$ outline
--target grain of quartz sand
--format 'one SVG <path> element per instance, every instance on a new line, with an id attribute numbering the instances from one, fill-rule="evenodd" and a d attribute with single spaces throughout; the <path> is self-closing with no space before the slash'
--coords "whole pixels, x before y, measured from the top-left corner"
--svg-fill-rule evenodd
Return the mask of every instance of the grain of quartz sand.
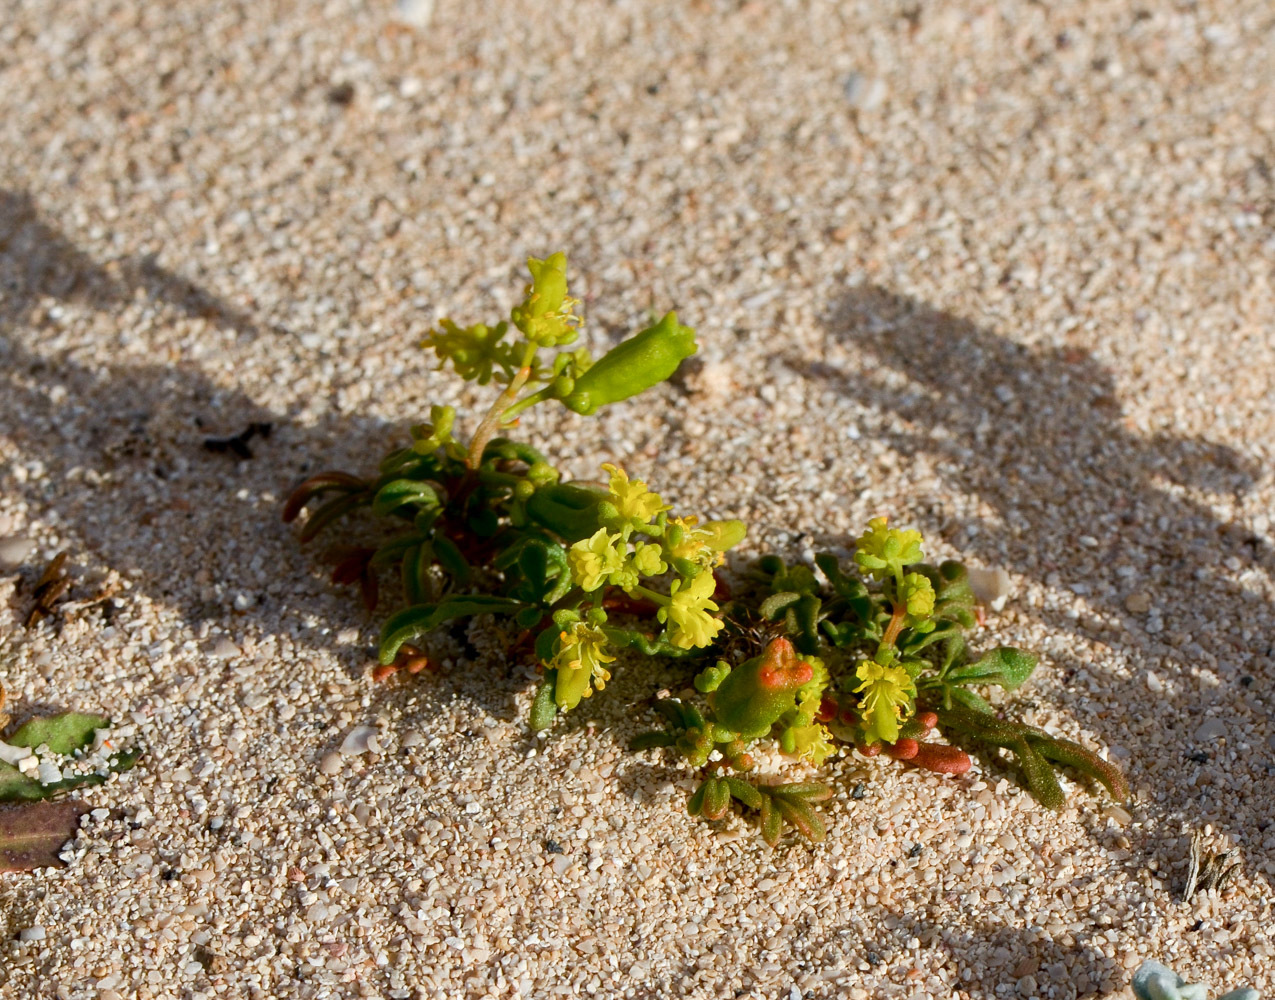
<path id="1" fill-rule="evenodd" d="M 1080 997 L 1122 995 L 1132 966 L 1151 955 L 1213 988 L 1275 986 L 1270 696 L 1275 622 L 1271 551 L 1275 212 L 1275 26 L 1268 3 L 883 4 L 787 3 L 438 3 L 395 22 L 392 4 L 15 2 L 0 20 L 0 527 L 3 681 L 16 705 L 104 709 L 139 725 L 149 751 L 137 770 L 83 796 L 95 810 L 68 850 L 69 867 L 0 881 L 4 997 Z M 1137 793 L 1124 809 L 1077 791 L 1060 815 L 1037 808 L 991 760 L 951 781 L 855 758 L 837 764 L 828 843 L 766 849 L 738 819 L 710 826 L 683 815 L 689 778 L 622 747 L 645 724 L 622 705 L 685 679 L 637 664 L 544 741 L 525 733 L 530 671 L 503 663 L 497 634 L 479 628 L 436 675 L 376 686 L 367 677 L 377 622 L 331 586 L 277 518 L 281 497 L 307 470 L 365 466 L 434 401 L 477 405 L 412 346 L 438 315 L 486 319 L 511 306 L 524 256 L 568 248 L 597 347 L 668 305 L 701 331 L 697 362 L 647 402 L 613 407 L 591 422 L 555 410 L 523 424 L 579 477 L 616 458 L 686 509 L 749 520 L 751 547 L 807 559 L 883 512 L 926 531 L 933 555 L 1008 568 L 1015 592 L 987 639 L 1040 649 L 1045 663 L 1013 709 L 1122 763 Z M 117 597 L 26 633 L 18 624 L 39 567 L 67 548 L 79 601 L 115 580 Z M 1178 902 L 1190 831 L 1208 825 L 1212 848 L 1239 847 L 1245 866 L 1228 891 Z M 256 422 L 274 423 L 247 461 L 199 447 Z"/>

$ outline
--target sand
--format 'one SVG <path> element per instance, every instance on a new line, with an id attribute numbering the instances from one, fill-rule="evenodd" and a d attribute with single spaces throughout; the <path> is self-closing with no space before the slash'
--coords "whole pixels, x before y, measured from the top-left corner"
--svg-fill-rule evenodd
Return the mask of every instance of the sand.
<path id="1" fill-rule="evenodd" d="M 14 3 L 0 17 L 0 670 L 18 716 L 62 707 L 103 711 L 137 727 L 147 753 L 136 770 L 82 796 L 92 809 L 60 869 L 0 878 L 0 992 L 13 998 L 635 997 L 1101 997 L 1126 995 L 1130 969 L 1151 956 L 1215 990 L 1275 987 L 1272 679 L 1275 675 L 1272 442 L 1275 438 L 1275 23 L 1268 3 L 891 4 L 718 2 L 474 3 L 416 4 L 408 25 L 389 3 Z M 379 621 L 323 577 L 322 543 L 304 551 L 278 516 L 282 498 L 308 471 L 367 468 L 434 404 L 484 405 L 414 346 L 438 317 L 498 318 L 520 293 L 524 258 L 565 249 L 599 349 L 667 307 L 700 331 L 697 362 L 672 384 L 590 420 L 545 407 L 522 430 L 579 478 L 616 459 L 684 510 L 750 521 L 745 553 L 843 550 L 872 515 L 923 529 L 932 555 L 1007 570 L 1015 592 L 981 639 L 1039 649 L 1043 667 L 1005 707 L 1121 762 L 1136 793 L 1123 808 L 1073 785 L 1062 813 L 1044 811 L 992 760 L 953 780 L 851 756 L 835 764 L 827 843 L 765 846 L 739 817 L 709 825 L 683 813 L 691 775 L 623 745 L 653 719 L 627 707 L 686 679 L 636 660 L 545 740 L 526 732 L 531 670 L 502 664 L 491 629 L 441 652 L 439 673 L 377 684 L 369 676 Z M 1192 831 L 1244 863 L 1229 888 L 1179 901 Z M 42 565 L 68 550 L 72 606 L 30 632 L 20 625 Z M 246 461 L 201 446 L 256 421 L 274 425 Z M 338 752 L 358 726 L 376 729 L 363 753 Z"/>

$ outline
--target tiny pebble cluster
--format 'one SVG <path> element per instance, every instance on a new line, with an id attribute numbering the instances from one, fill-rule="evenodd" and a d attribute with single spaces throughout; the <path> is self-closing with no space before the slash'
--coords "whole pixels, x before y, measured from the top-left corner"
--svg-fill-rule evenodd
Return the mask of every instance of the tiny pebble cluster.
<path id="1" fill-rule="evenodd" d="M 78 1000 L 341 998 L 1069 998 L 1123 996 L 1137 963 L 1154 956 L 1191 982 L 1275 990 L 1272 684 L 1275 680 L 1274 399 L 1275 41 L 1266 0 L 1191 3 L 764 3 L 753 0 L 169 3 L 132 5 L 15 0 L 0 33 L 0 675 L 16 712 L 50 705 L 111 714 L 148 749 L 136 769 L 92 790 L 65 868 L 0 879 L 0 994 Z M 933 556 L 979 567 L 993 641 L 1040 650 L 1042 668 L 1003 708 L 1103 752 L 1128 771 L 1135 796 L 1119 805 L 1069 785 L 1070 806 L 1046 813 L 990 758 L 954 780 L 850 756 L 835 763 L 828 842 L 767 848 L 739 816 L 712 825 L 684 815 L 693 778 L 623 744 L 655 721 L 636 703 L 689 682 L 670 667 L 617 663 L 614 682 L 544 740 L 524 728 L 533 675 L 492 637 L 447 636 L 430 649 L 432 672 L 372 683 L 378 620 L 319 572 L 325 539 L 302 551 L 278 514 L 289 489 L 321 468 L 365 469 L 438 402 L 471 417 L 490 397 L 443 374 L 414 345 L 441 315 L 468 322 L 509 310 L 528 256 L 568 248 L 592 346 L 605 349 L 666 303 L 699 329 L 700 351 L 668 386 L 590 418 L 542 406 L 518 430 L 580 478 L 615 460 L 679 507 L 751 524 L 743 554 L 844 549 L 873 515 L 923 530 Z M 1226 889 L 1179 901 L 1195 830 L 1243 862 Z M 43 566 L 65 549 L 72 586 L 50 620 L 27 632 L 21 623 Z M 271 423 L 246 456 L 202 444 Z"/>

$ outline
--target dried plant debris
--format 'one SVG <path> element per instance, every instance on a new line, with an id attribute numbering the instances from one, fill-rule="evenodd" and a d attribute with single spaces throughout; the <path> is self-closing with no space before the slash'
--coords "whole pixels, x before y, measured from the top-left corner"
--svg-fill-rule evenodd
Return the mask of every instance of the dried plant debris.
<path id="1" fill-rule="evenodd" d="M 1181 899 L 1185 902 L 1190 900 L 1197 892 L 1224 889 L 1232 877 L 1242 866 L 1241 862 L 1233 860 L 1239 855 L 1238 849 L 1234 848 L 1216 854 L 1205 851 L 1205 832 L 1198 830 L 1193 832 L 1191 839 L 1189 868 Z"/>
<path id="2" fill-rule="evenodd" d="M 70 578 L 64 571 L 69 554 L 65 550 L 58 553 L 45 568 L 36 585 L 32 605 L 24 622 L 25 628 L 31 628 L 51 614 L 57 601 L 64 596 L 70 586 Z"/>
<path id="3" fill-rule="evenodd" d="M 56 715 L 30 719 L 0 744 L 0 802 L 35 801 L 51 798 L 58 793 L 79 787 L 104 783 L 111 773 L 125 771 L 132 767 L 140 755 L 139 748 L 122 749 L 122 744 L 134 734 L 134 726 L 111 728 L 110 718 L 94 714 L 67 712 Z"/>
<path id="4" fill-rule="evenodd" d="M 76 799 L 55 802 L 30 803 L 19 806 L 0 806 L 0 872 L 31 871 L 37 868 L 59 866 L 63 864 L 59 855 L 64 845 L 72 839 L 79 824 L 79 818 L 88 808 Z"/>
<path id="5" fill-rule="evenodd" d="M 204 439 L 203 444 L 204 449 L 211 452 L 232 454 L 237 458 L 243 460 L 253 459 L 254 454 L 247 443 L 254 437 L 268 438 L 273 430 L 273 424 L 269 422 L 253 422 L 238 434 L 228 437 L 209 437 Z"/>

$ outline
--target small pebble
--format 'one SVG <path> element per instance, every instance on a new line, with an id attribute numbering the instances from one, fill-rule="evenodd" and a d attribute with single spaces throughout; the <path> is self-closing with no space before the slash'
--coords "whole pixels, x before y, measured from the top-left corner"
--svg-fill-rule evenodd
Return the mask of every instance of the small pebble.
<path id="1" fill-rule="evenodd" d="M 31 539 L 21 536 L 11 536 L 4 538 L 0 538 L 0 567 L 15 568 L 22 564 L 36 548 L 36 543 Z"/>
<path id="2" fill-rule="evenodd" d="M 861 111 L 871 111 L 882 105 L 887 93 L 887 88 L 882 80 L 854 71 L 847 77 L 843 86 L 843 93 L 850 106 Z"/>
<path id="3" fill-rule="evenodd" d="M 1225 724 L 1221 719 L 1207 719 L 1195 730 L 1194 737 L 1197 741 L 1205 742 L 1224 737 L 1228 731 Z"/>
<path id="4" fill-rule="evenodd" d="M 1145 592 L 1139 592 L 1130 595 L 1126 598 L 1124 603 L 1127 611 L 1131 613 L 1140 614 L 1147 613 L 1152 608 L 1152 600 L 1150 595 Z"/>
<path id="5" fill-rule="evenodd" d="M 362 754 L 377 749 L 373 742 L 380 732 L 376 727 L 368 725 L 361 725 L 355 727 L 348 732 L 340 747 L 340 753 L 349 756 Z"/>
<path id="6" fill-rule="evenodd" d="M 322 774 L 330 776 L 337 774 L 343 768 L 343 761 L 342 754 L 337 751 L 333 751 L 324 755 L 319 764 L 319 769 Z"/>
<path id="7" fill-rule="evenodd" d="M 214 643 L 211 654 L 214 658 L 221 659 L 230 659 L 239 655 L 240 651 L 234 642 L 227 637 L 221 636 Z"/>
<path id="8" fill-rule="evenodd" d="M 1006 569 L 1002 567 L 993 568 L 969 568 L 968 573 L 969 584 L 977 600 L 996 611 L 1002 610 L 1007 600 L 1012 594 L 1012 581 Z"/>
<path id="9" fill-rule="evenodd" d="M 46 931 L 44 927 L 40 925 L 35 925 L 22 929 L 19 933 L 18 937 L 21 942 L 34 942 L 46 940 Z"/>
<path id="10" fill-rule="evenodd" d="M 432 19 L 435 8 L 435 0 L 396 0 L 395 9 L 395 18 L 400 22 L 415 28 L 422 29 L 428 27 Z"/>

